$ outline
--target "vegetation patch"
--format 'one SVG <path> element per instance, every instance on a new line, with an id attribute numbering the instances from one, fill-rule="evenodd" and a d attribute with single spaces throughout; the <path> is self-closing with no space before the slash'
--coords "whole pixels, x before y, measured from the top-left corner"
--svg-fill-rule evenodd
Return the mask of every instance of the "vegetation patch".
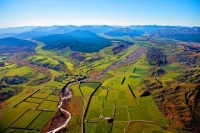
<path id="1" fill-rule="evenodd" d="M 32 95 L 32 97 L 44 99 L 48 97 L 50 95 L 46 93 L 36 93 Z"/>
<path id="2" fill-rule="evenodd" d="M 87 113 L 86 119 L 98 119 L 101 115 L 102 111 L 99 109 L 90 109 Z"/>
<path id="3" fill-rule="evenodd" d="M 11 125 L 19 118 L 27 111 L 27 109 L 11 108 L 4 108 L 2 114 L 2 118 L 0 120 L 0 132 L 2 132 L 6 130 Z"/>
<path id="4" fill-rule="evenodd" d="M 104 103 L 104 108 L 109 107 L 115 107 L 116 103 L 114 100 L 105 100 Z"/>
<path id="5" fill-rule="evenodd" d="M 53 116 L 55 113 L 54 112 L 50 112 L 42 111 L 39 115 L 28 127 L 28 129 L 36 129 L 41 130 L 46 124 Z"/>
<path id="6" fill-rule="evenodd" d="M 34 86 L 47 82 L 49 79 L 48 77 L 43 74 L 40 73 L 36 79 L 32 80 L 29 84 L 29 85 Z"/>
<path id="7" fill-rule="evenodd" d="M 54 95 L 49 95 L 47 99 L 46 100 L 58 102 L 59 101 L 59 97 Z"/>
<path id="8" fill-rule="evenodd" d="M 155 65 L 160 66 L 168 64 L 167 63 L 166 55 L 162 52 L 163 51 L 157 48 L 156 48 L 153 47 L 149 49 L 147 53 L 147 58 L 150 65 Z"/>
<path id="9" fill-rule="evenodd" d="M 98 123 L 94 123 L 84 122 L 85 128 L 85 132 L 88 133 L 94 133 L 96 131 L 96 127 Z"/>
<path id="10" fill-rule="evenodd" d="M 79 88 L 79 84 L 72 84 L 70 87 L 71 90 L 72 88 L 73 96 L 82 96 L 82 94 Z"/>
<path id="11" fill-rule="evenodd" d="M 127 109 L 126 107 L 118 107 L 116 108 L 115 121 L 129 121 Z"/>
<path id="12" fill-rule="evenodd" d="M 83 87 L 88 86 L 88 87 L 96 89 L 96 88 L 101 84 L 96 82 L 92 83 L 93 82 L 89 83 L 83 82 L 85 83 L 81 83 L 81 87 Z"/>
<path id="13" fill-rule="evenodd" d="M 58 82 L 61 82 L 67 78 L 67 76 L 65 75 L 57 77 L 54 79 L 54 80 Z"/>
<path id="14" fill-rule="evenodd" d="M 104 108 L 103 111 L 103 117 L 112 117 L 110 118 L 114 117 L 115 109 L 116 108 Z"/>
<path id="15" fill-rule="evenodd" d="M 19 67 L 14 69 L 10 69 L 6 74 L 5 76 L 25 76 L 29 77 L 30 76 L 31 77 L 35 75 L 35 73 L 33 69 L 23 66 L 24 67 Z"/>
<path id="16" fill-rule="evenodd" d="M 143 122 L 130 122 L 129 126 L 127 127 L 125 131 L 127 132 L 131 132 L 129 133 L 134 132 L 136 133 L 143 132 L 143 125 L 144 127 Z"/>
<path id="17" fill-rule="evenodd" d="M 102 109 L 103 101 L 99 101 L 91 100 L 89 109 Z"/>
<path id="18" fill-rule="evenodd" d="M 25 101 L 33 103 L 42 103 L 43 101 L 43 99 L 41 99 L 29 97 L 29 98 L 25 100 Z"/>
<path id="19" fill-rule="evenodd" d="M 129 106 L 128 108 L 130 120 L 141 120 L 141 115 L 139 111 L 140 111 L 138 107 L 136 106 Z"/>
<path id="20" fill-rule="evenodd" d="M 21 92 L 22 88 L 18 87 L 19 86 L 14 87 L 16 86 L 1 85 L 0 86 L 0 101 L 3 101 L 13 96 L 14 95 L 19 94 L 17 93 Z"/>
<path id="21" fill-rule="evenodd" d="M 40 110 L 55 111 L 57 110 L 57 102 L 47 101 L 43 101 L 38 107 L 37 109 Z"/>
<path id="22" fill-rule="evenodd" d="M 123 133 L 125 128 L 126 126 L 127 128 L 128 122 L 122 122 L 114 121 L 113 125 L 112 130 L 113 133 Z"/>
<path id="23" fill-rule="evenodd" d="M 34 110 L 30 110 L 27 112 L 21 117 L 16 121 L 18 122 L 14 122 L 16 123 L 12 126 L 14 127 L 21 128 L 26 128 L 30 123 L 31 125 L 31 123 L 40 113 L 40 111 Z"/>
<path id="24" fill-rule="evenodd" d="M 177 71 L 181 69 L 180 64 L 176 63 L 175 63 L 173 64 L 172 64 L 164 66 L 159 66 L 163 69 L 166 70 L 170 70 Z"/>
<path id="25" fill-rule="evenodd" d="M 19 104 L 19 106 L 18 104 L 16 108 L 21 108 L 32 109 L 36 109 L 39 104 L 35 103 L 27 102 L 23 102 Z"/>
<path id="26" fill-rule="evenodd" d="M 64 63 L 59 61 L 59 60 L 53 58 L 48 56 L 36 55 L 32 56 L 27 59 L 31 64 L 33 64 L 46 67 L 51 69 L 58 70 L 62 69 L 62 67 L 66 67 Z"/>
<path id="27" fill-rule="evenodd" d="M 5 81 L 6 84 L 12 85 L 16 85 L 24 83 L 28 81 L 28 78 L 27 77 L 13 76 L 11 77 L 5 77 L 1 80 L 4 81 Z"/>
<path id="28" fill-rule="evenodd" d="M 82 132 L 82 123 L 81 125 L 82 120 L 81 116 L 72 116 L 68 124 L 67 125 L 67 130 L 70 132 Z"/>

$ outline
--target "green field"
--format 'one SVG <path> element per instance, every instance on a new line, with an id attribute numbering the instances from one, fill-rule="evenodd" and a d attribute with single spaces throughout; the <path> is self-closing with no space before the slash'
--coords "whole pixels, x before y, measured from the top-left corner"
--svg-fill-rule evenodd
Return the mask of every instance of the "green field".
<path id="1" fill-rule="evenodd" d="M 29 85 L 33 86 L 38 85 L 47 81 L 48 79 L 48 77 L 41 73 L 39 73 L 39 74 L 35 79 L 30 82 L 29 81 Z"/>
<path id="2" fill-rule="evenodd" d="M 108 73 L 112 74 L 113 77 L 106 79 L 102 84 L 96 91 L 91 99 L 86 117 L 87 122 L 85 122 L 85 130 L 89 132 L 96 131 L 98 126 L 100 126 L 101 119 L 100 117 L 107 118 L 114 118 L 114 122 L 112 128 L 112 132 L 115 133 L 124 132 L 125 130 L 128 132 L 134 131 L 132 128 L 132 124 L 128 124 L 129 122 L 134 121 L 154 121 L 164 127 L 167 123 L 167 119 L 163 115 L 158 109 L 153 100 L 151 96 L 145 97 L 140 98 L 143 78 L 147 76 L 148 72 L 148 64 L 144 55 L 139 61 L 133 64 L 128 67 L 127 66 L 123 66 L 114 70 L 110 70 Z M 83 95 L 90 95 L 94 90 L 88 87 L 83 89 Z M 141 126 L 135 131 L 142 131 L 142 123 Z M 103 133 L 106 129 L 106 127 L 101 126 L 104 130 Z M 99 122 L 94 124 L 89 122 Z M 158 127 L 159 131 L 161 129 L 159 125 Z M 101 132 L 101 129 L 97 130 Z M 131 87 L 129 89 L 128 85 Z"/>
<path id="3" fill-rule="evenodd" d="M 127 127 L 128 123 L 129 122 L 117 122 L 117 121 L 113 123 L 113 126 L 112 133 L 123 133 L 125 128 Z"/>
<path id="4" fill-rule="evenodd" d="M 36 103 L 42 103 L 43 101 L 43 99 L 33 98 L 29 97 L 31 98 L 26 99 L 27 102 Z"/>
<path id="5" fill-rule="evenodd" d="M 53 59 L 54 58 L 49 57 L 45 57 L 40 55 L 35 55 L 37 56 L 32 56 L 27 59 L 32 62 L 36 62 L 40 64 L 39 65 L 47 64 L 47 63 L 51 65 L 57 65 L 60 63 L 58 61 Z"/>
<path id="6" fill-rule="evenodd" d="M 47 101 L 43 101 L 38 107 L 37 109 L 40 110 L 45 110 L 52 111 L 56 111 L 57 109 L 57 102 Z"/>
<path id="7" fill-rule="evenodd" d="M 167 70 L 172 70 L 176 71 L 181 69 L 180 64 L 179 63 L 175 63 L 173 64 L 168 65 L 164 66 L 161 66 L 162 69 Z"/>
<path id="8" fill-rule="evenodd" d="M 36 107 L 40 104 L 28 102 L 23 102 L 19 104 L 19 106 L 18 104 L 16 108 L 24 108 L 31 109 L 38 108 Z"/>
<path id="9" fill-rule="evenodd" d="M 129 121 L 127 108 L 125 107 L 117 107 L 115 117 L 115 121 Z"/>
<path id="10" fill-rule="evenodd" d="M 2 132 L 8 128 L 10 127 L 8 126 L 10 126 L 28 110 L 26 109 L 10 108 L 5 108 L 4 110 L 3 108 L 2 118 L 0 120 L 0 132 Z"/>
<path id="11" fill-rule="evenodd" d="M 47 99 L 46 100 L 58 102 L 59 101 L 59 97 L 54 95 L 49 95 Z"/>
<path id="12" fill-rule="evenodd" d="M 32 95 L 32 97 L 44 99 L 48 97 L 50 95 L 47 93 L 34 93 L 36 94 Z"/>
<path id="13" fill-rule="evenodd" d="M 74 96 L 82 96 L 82 95 L 79 88 L 79 84 L 74 84 L 70 86 L 70 89 L 72 89 L 73 95 Z"/>
<path id="14" fill-rule="evenodd" d="M 130 118 L 130 120 L 141 120 L 141 115 L 139 111 L 139 108 L 136 106 L 129 106 L 128 109 L 129 114 Z"/>
<path id="15" fill-rule="evenodd" d="M 17 122 L 14 123 L 13 127 L 20 128 L 25 128 L 30 124 L 31 124 L 34 119 L 40 114 L 40 111 L 35 110 L 31 110 L 27 112 L 23 115 L 23 116 L 18 119 Z"/>
<path id="16" fill-rule="evenodd" d="M 46 124 L 53 116 L 55 113 L 53 112 L 48 112 L 42 111 L 39 115 L 28 127 L 28 129 L 38 129 L 39 130 L 43 128 Z"/>
<path id="17" fill-rule="evenodd" d="M 22 76 L 31 77 L 35 76 L 35 74 L 34 70 L 27 67 L 22 66 L 24 67 L 20 67 L 13 69 L 11 69 L 5 73 L 5 76 Z"/>

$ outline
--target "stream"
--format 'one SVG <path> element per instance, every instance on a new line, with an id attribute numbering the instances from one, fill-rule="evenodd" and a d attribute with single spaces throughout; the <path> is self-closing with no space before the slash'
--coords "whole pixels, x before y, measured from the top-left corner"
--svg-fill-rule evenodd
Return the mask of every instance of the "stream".
<path id="1" fill-rule="evenodd" d="M 61 126 L 55 129 L 48 132 L 46 133 L 55 133 L 62 129 L 66 127 L 68 123 L 71 118 L 71 114 L 66 110 L 61 107 L 63 103 L 64 100 L 67 100 L 71 98 L 72 97 L 72 93 L 69 89 L 68 87 L 74 83 L 77 83 L 75 82 L 69 84 L 65 87 L 64 91 L 64 95 L 60 100 L 59 104 L 58 105 L 59 110 L 66 116 L 67 114 L 68 117 L 65 123 Z"/>

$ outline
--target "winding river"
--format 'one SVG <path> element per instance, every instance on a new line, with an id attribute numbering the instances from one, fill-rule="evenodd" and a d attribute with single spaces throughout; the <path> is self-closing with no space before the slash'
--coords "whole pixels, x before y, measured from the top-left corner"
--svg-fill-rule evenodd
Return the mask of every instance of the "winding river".
<path id="1" fill-rule="evenodd" d="M 59 110 L 64 114 L 68 116 L 68 117 L 65 123 L 61 126 L 55 129 L 48 132 L 46 133 L 55 133 L 64 128 L 68 125 L 67 124 L 71 118 L 71 114 L 66 110 L 62 108 L 63 101 L 71 98 L 72 97 L 72 93 L 69 89 L 68 87 L 74 83 L 77 83 L 75 82 L 69 84 L 65 87 L 64 91 L 64 95 L 60 100 L 58 106 Z"/>

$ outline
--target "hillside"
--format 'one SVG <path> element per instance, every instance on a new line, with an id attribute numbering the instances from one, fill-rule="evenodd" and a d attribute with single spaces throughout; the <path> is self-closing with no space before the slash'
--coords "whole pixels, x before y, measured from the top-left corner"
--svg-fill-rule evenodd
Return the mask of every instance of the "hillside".
<path id="1" fill-rule="evenodd" d="M 62 49 L 68 47 L 72 50 L 80 52 L 94 52 L 98 51 L 103 48 L 111 45 L 110 41 L 107 39 L 100 37 L 94 33 L 87 30 L 76 30 L 66 34 L 58 34 L 47 36 L 42 37 L 40 38 L 36 38 L 36 40 L 40 41 L 46 44 L 43 48 L 44 49 Z"/>
<path id="2" fill-rule="evenodd" d="M 4 46 L 17 47 L 29 47 L 36 46 L 36 44 L 32 42 L 26 40 L 16 39 L 18 38 L 14 38 L 8 37 L 10 38 L 6 38 L 0 39 L 0 46 Z"/>
<path id="3" fill-rule="evenodd" d="M 0 44 L 1 52 L 0 54 L 7 53 L 12 53 L 22 51 L 33 51 L 33 49 L 36 45 L 37 44 L 26 40 L 16 39 L 18 38 L 14 38 L 8 37 L 10 38 L 6 38 L 0 39 Z"/>

